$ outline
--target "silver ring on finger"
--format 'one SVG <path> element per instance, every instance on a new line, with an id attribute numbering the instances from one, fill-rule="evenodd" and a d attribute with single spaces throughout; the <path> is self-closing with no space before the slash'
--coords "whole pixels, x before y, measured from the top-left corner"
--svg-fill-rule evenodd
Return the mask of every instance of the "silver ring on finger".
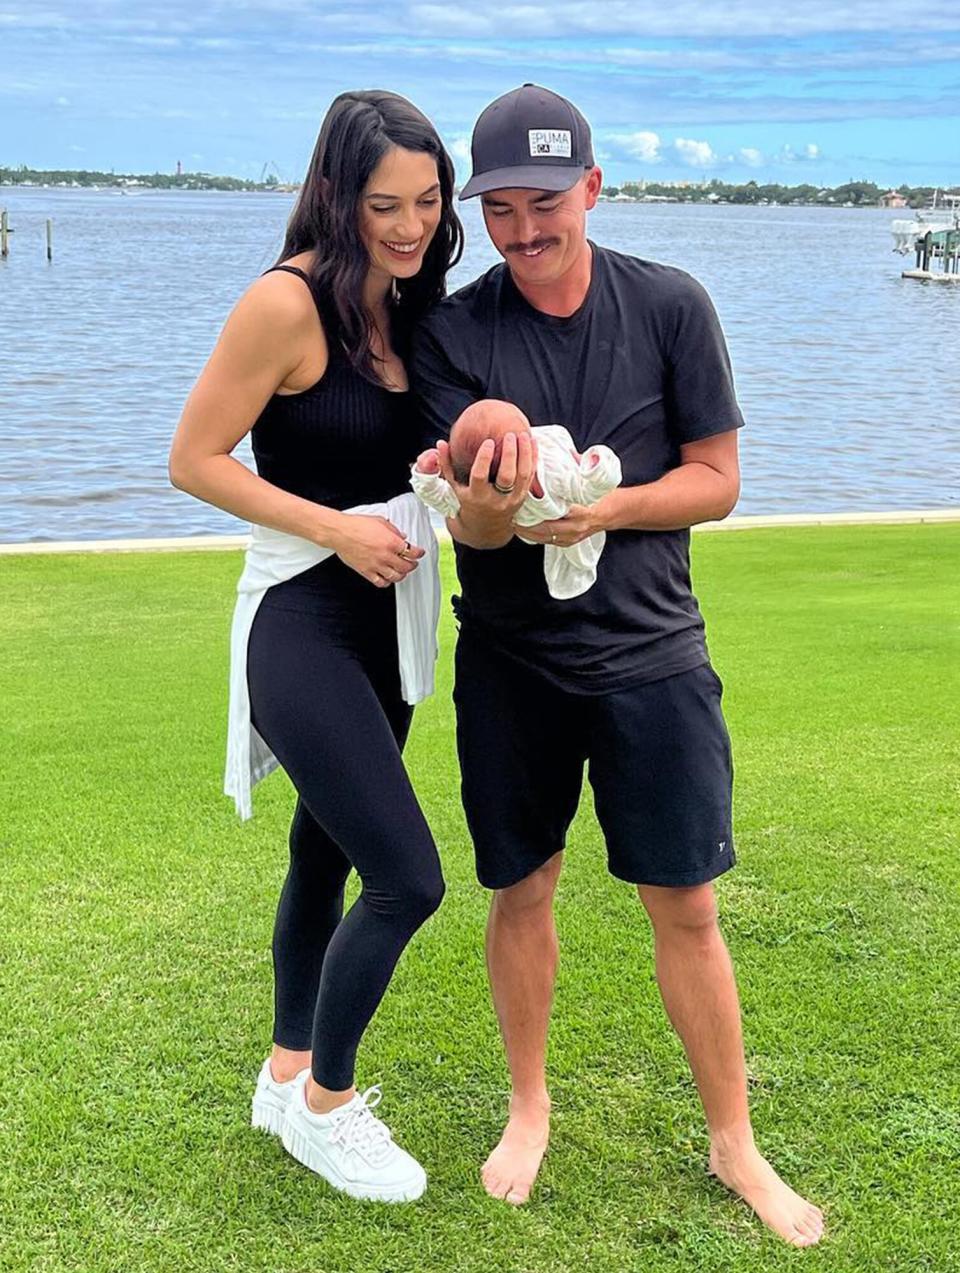
<path id="1" fill-rule="evenodd" d="M 512 493 L 515 487 L 515 483 L 508 486 L 502 486 L 494 481 L 493 485 L 496 492 L 502 495 L 508 495 Z"/>
<path id="2" fill-rule="evenodd" d="M 553 532 L 551 535 L 551 544 L 557 544 L 557 533 Z"/>

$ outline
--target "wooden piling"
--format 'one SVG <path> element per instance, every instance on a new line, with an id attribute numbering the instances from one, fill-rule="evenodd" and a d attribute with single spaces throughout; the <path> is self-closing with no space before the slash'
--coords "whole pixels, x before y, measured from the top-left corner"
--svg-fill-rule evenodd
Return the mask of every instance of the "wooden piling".
<path id="1" fill-rule="evenodd" d="M 6 209 L 0 210 L 0 258 L 7 258 L 9 249 L 8 242 L 9 230 L 8 213 Z"/>
<path id="2" fill-rule="evenodd" d="M 53 258 L 53 252 L 52 229 L 53 223 L 51 219 L 46 219 L 46 256 L 49 263 Z"/>

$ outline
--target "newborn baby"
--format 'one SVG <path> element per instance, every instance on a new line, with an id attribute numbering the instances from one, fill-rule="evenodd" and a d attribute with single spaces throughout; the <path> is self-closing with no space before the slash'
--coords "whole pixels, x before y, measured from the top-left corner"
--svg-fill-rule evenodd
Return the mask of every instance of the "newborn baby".
<path id="1" fill-rule="evenodd" d="M 607 446 L 592 446 L 580 457 L 567 430 L 560 426 L 531 427 L 525 415 L 515 405 L 491 399 L 478 401 L 466 409 L 452 426 L 449 441 L 451 462 L 456 482 L 467 486 L 472 466 L 481 443 L 490 438 L 497 444 L 489 477 L 493 482 L 498 471 L 504 434 L 531 432 L 537 443 L 536 470 L 528 493 L 515 518 L 517 526 L 530 526 L 564 517 L 572 505 L 590 506 L 623 480 L 619 459 Z M 544 571 L 549 593 L 557 599 L 568 599 L 584 594 L 596 581 L 597 565 L 606 540 L 602 531 L 570 547 L 544 545 Z M 446 517 L 456 517 L 461 507 L 455 490 L 441 475 L 437 452 L 431 449 L 420 456 L 410 476 L 413 489 L 424 504 Z"/>

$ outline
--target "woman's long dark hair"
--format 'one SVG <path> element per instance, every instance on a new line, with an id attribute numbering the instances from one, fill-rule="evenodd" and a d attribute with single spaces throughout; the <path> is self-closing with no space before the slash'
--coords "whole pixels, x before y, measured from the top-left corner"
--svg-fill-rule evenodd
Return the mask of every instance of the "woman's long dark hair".
<path id="1" fill-rule="evenodd" d="M 405 355 L 411 330 L 419 317 L 445 294 L 445 274 L 461 257 L 464 232 L 453 207 L 454 167 L 433 125 L 412 103 L 392 92 L 372 90 L 342 93 L 333 101 L 324 119 L 298 200 L 290 217 L 279 263 L 307 250 L 316 254 L 309 274 L 329 341 L 340 341 L 354 366 L 364 375 L 379 382 L 371 346 L 372 318 L 363 305 L 363 290 L 369 267 L 369 253 L 359 233 L 360 201 L 370 177 L 386 153 L 393 147 L 430 154 L 436 159 L 441 193 L 441 218 L 418 273 L 410 279 L 396 280 L 391 318 L 391 335 L 398 353 Z"/>

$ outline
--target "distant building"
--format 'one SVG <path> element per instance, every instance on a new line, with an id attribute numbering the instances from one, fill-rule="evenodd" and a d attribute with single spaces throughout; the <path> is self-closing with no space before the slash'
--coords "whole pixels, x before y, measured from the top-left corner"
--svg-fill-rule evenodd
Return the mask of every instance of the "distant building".
<path id="1" fill-rule="evenodd" d="M 903 208 L 909 205 L 906 197 L 897 191 L 891 190 L 880 196 L 878 200 L 878 206 L 886 208 Z"/>

